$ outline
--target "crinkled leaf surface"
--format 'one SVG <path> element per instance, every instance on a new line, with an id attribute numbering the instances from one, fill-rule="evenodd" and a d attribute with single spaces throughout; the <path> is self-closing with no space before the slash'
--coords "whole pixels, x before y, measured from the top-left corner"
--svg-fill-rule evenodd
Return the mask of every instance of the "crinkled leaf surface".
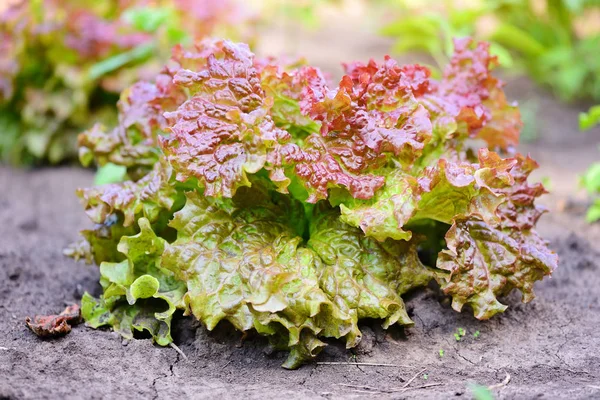
<path id="1" fill-rule="evenodd" d="M 456 217 L 462 215 L 478 214 L 488 222 L 498 222 L 497 210 L 500 204 L 506 201 L 506 197 L 497 188 L 509 187 L 515 180 L 510 173 L 513 166 L 517 163 L 517 159 L 502 159 L 496 154 L 483 149 L 479 152 L 479 163 L 441 159 L 434 165 L 412 175 L 399 169 L 390 172 L 386 178 L 386 185 L 372 199 L 365 201 L 354 199 L 342 192 L 334 193 L 330 199 L 331 203 L 335 205 L 339 204 L 342 212 L 342 220 L 363 230 L 367 236 L 383 241 L 387 238 L 409 240 L 413 234 L 404 227 L 417 220 L 430 219 L 449 224 Z"/>
<path id="2" fill-rule="evenodd" d="M 309 248 L 313 249 L 322 260 L 324 264 L 319 273 L 320 286 L 339 307 L 352 315 L 355 325 L 361 318 L 370 318 L 383 319 L 385 329 L 393 324 L 413 325 L 407 314 L 400 295 L 416 287 L 425 286 L 434 275 L 421 264 L 418 257 L 415 243 L 407 242 L 390 242 L 382 244 L 363 235 L 360 230 L 340 221 L 338 211 L 321 205 L 316 208 L 311 225 L 310 239 L 308 243 Z"/>
<path id="3" fill-rule="evenodd" d="M 172 76 L 167 71 L 156 78 L 155 83 L 139 82 L 121 93 L 121 98 L 118 104 L 119 118 L 118 124 L 110 133 L 101 125 L 97 124 L 92 128 L 79 135 L 79 156 L 82 163 L 88 166 L 93 159 L 96 164 L 101 166 L 110 163 L 127 167 L 142 166 L 149 169 L 158 161 L 160 153 L 157 148 L 158 137 L 167 127 L 166 121 L 163 115 L 166 111 L 172 111 L 185 101 L 185 96 L 182 90 L 172 82 Z"/>
<path id="4" fill-rule="evenodd" d="M 470 304 L 476 317 L 480 319 L 487 319 L 499 312 L 503 312 L 507 307 L 498 301 L 497 297 L 508 294 L 514 287 L 522 291 L 523 302 L 529 302 L 534 298 L 533 283 L 552 273 L 557 264 L 557 255 L 546 248 L 547 244 L 533 231 L 513 231 L 494 228 L 476 217 L 456 219 L 446 236 L 448 249 L 440 252 L 436 267 L 451 273 L 446 277 L 440 277 L 439 281 L 443 291 L 453 297 L 452 307 L 459 312 L 465 304 Z"/>
<path id="5" fill-rule="evenodd" d="M 354 198 L 369 199 L 385 184 L 385 177 L 376 175 L 376 171 L 392 162 L 401 166 L 410 165 L 418 156 L 431 136 L 431 124 L 426 109 L 415 100 L 414 92 L 420 90 L 409 83 L 406 70 L 396 65 L 393 60 L 386 58 L 385 63 L 379 67 L 373 62 L 365 73 L 344 76 L 337 89 L 330 90 L 319 81 L 303 90 L 302 110 L 321 124 L 321 134 L 313 134 L 300 144 L 294 143 L 285 145 L 274 160 L 273 164 L 293 167 L 293 171 L 309 192 L 309 203 L 328 197 L 328 189 L 339 187 L 348 190 Z"/>
<path id="6" fill-rule="evenodd" d="M 174 79 L 180 85 L 189 89 L 194 94 L 178 110 L 165 114 L 170 124 L 171 135 L 161 142 L 168 161 L 176 168 L 178 180 L 184 181 L 190 177 L 196 177 L 205 188 L 206 195 L 232 197 L 239 186 L 250 186 L 247 174 L 254 174 L 266 166 L 268 152 L 291 137 L 287 132 L 276 127 L 269 113 L 272 100 L 265 98 L 258 73 L 253 65 L 253 55 L 246 45 L 237 45 L 230 42 L 218 42 L 206 60 L 206 65 L 198 71 L 183 69 L 178 71 Z"/>
<path id="7" fill-rule="evenodd" d="M 318 272 L 321 266 L 319 257 L 311 250 L 300 246 L 301 240 L 287 224 L 262 217 L 280 213 L 275 205 L 257 205 L 266 211 L 258 210 L 250 204 L 238 209 L 234 204 L 225 204 L 189 193 L 185 207 L 176 214 L 171 224 L 179 233 L 177 240 L 166 248 L 162 263 L 164 267 L 173 271 L 179 279 L 187 282 L 188 292 L 185 299 L 191 313 L 211 330 L 222 320 L 227 320 L 238 329 L 243 331 L 253 328 L 263 335 L 286 335 L 291 353 L 284 366 L 293 369 L 307 359 L 316 355 L 323 345 L 316 340 L 316 336 L 337 337 L 348 336 L 349 344 L 354 345 L 358 334 L 358 329 L 348 313 L 337 306 L 319 286 Z"/>
<path id="8" fill-rule="evenodd" d="M 467 133 L 472 137 L 477 137 L 485 140 L 490 147 L 495 148 L 507 149 L 518 144 L 519 136 L 522 125 L 518 108 L 508 103 L 502 89 L 503 83 L 493 76 L 491 72 L 498 62 L 496 56 L 492 56 L 489 51 L 489 44 L 484 42 L 475 42 L 470 38 L 463 38 L 454 40 L 455 51 L 451 60 L 444 72 L 444 76 L 430 96 L 438 98 L 437 102 L 442 104 L 447 113 L 455 117 L 458 123 L 466 128 Z"/>
<path id="9" fill-rule="evenodd" d="M 175 188 L 169 181 L 171 177 L 171 169 L 169 165 L 164 163 L 156 163 L 152 171 L 137 182 L 131 181 L 103 185 L 87 189 L 79 189 L 77 193 L 81 199 L 87 214 L 93 222 L 100 224 L 105 222 L 107 217 L 117 212 L 121 213 L 124 217 L 123 223 L 125 227 L 130 226 L 135 222 L 137 216 L 141 214 L 153 222 L 157 220 L 161 211 L 171 209 L 177 198 L 177 192 Z"/>
<path id="10" fill-rule="evenodd" d="M 510 165 L 510 175 L 514 184 L 494 189 L 507 199 L 498 209 L 499 221 L 495 224 L 483 221 L 479 215 L 471 215 L 455 219 L 453 225 L 446 235 L 448 249 L 441 252 L 438 258 L 437 267 L 450 272 L 449 276 L 439 278 L 438 281 L 445 293 L 453 296 L 453 309 L 460 310 L 465 303 L 472 307 L 477 318 L 486 319 L 507 308 L 498 301 L 497 297 L 507 294 L 514 288 L 521 290 L 523 302 L 529 302 L 534 298 L 533 283 L 552 273 L 558 263 L 558 256 L 547 247 L 547 242 L 541 239 L 533 227 L 545 210 L 534 204 L 534 200 L 546 191 L 540 183 L 531 185 L 527 183 L 528 176 L 538 166 L 531 158 L 518 155 Z"/>

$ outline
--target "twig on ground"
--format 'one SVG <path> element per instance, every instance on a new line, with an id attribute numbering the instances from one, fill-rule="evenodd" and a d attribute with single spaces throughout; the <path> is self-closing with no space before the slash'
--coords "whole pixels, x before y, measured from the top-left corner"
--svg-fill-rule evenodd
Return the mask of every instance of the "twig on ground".
<path id="1" fill-rule="evenodd" d="M 372 391 L 381 391 L 385 389 L 378 388 L 364 385 L 360 385 L 348 384 L 338 383 L 339 386 L 342 386 L 357 389 L 362 389 Z"/>
<path id="2" fill-rule="evenodd" d="M 412 387 L 408 387 L 404 389 L 401 390 L 401 392 L 404 392 L 410 390 L 423 389 L 431 387 L 444 385 L 444 383 L 430 383 L 432 384 L 428 384 L 420 386 Z"/>
<path id="3" fill-rule="evenodd" d="M 388 392 L 375 391 L 371 391 L 359 390 L 353 389 L 355 390 L 350 390 L 355 393 L 370 394 L 384 394 Z"/>
<path id="4" fill-rule="evenodd" d="M 405 383 L 402 387 L 390 389 L 391 391 L 395 392 L 407 390 L 405 389 L 421 374 L 427 370 L 425 367 L 424 369 L 423 369 L 417 373 Z"/>
<path id="5" fill-rule="evenodd" d="M 420 375 L 428 369 L 424 368 L 408 380 L 402 387 L 389 389 L 380 388 L 364 385 L 359 385 L 339 383 L 337 385 L 351 388 L 353 392 L 358 393 L 378 394 L 391 393 L 402 393 L 409 390 L 425 389 L 436 386 L 444 385 L 444 383 L 432 383 L 414 387 L 409 387 L 410 384 Z M 356 365 L 379 366 L 399 366 L 401 365 L 387 364 L 363 363 L 349 363 L 319 362 L 316 364 L 333 365 Z"/>
<path id="6" fill-rule="evenodd" d="M 391 367 L 412 368 L 414 367 L 404 365 L 394 364 L 373 363 L 351 362 L 316 362 L 317 365 L 338 365 L 359 366 L 370 366 Z"/>
<path id="7" fill-rule="evenodd" d="M 416 378 L 424 372 L 426 371 L 426 368 L 424 368 L 416 374 L 403 385 L 402 388 L 403 389 L 407 388 Z"/>
<path id="8" fill-rule="evenodd" d="M 342 384 L 337 385 L 344 386 L 350 388 L 352 392 L 375 394 L 381 394 L 385 393 L 389 394 L 394 393 L 403 393 L 410 390 L 426 389 L 427 388 L 444 385 L 444 383 L 432 383 L 420 386 L 410 387 L 395 389 L 389 389 L 377 388 L 369 386 L 362 385 Z"/>
<path id="9" fill-rule="evenodd" d="M 169 342 L 169 346 L 173 348 L 178 353 L 179 353 L 187 362 L 188 358 L 178 346 L 171 342 L 170 344 Z"/>
<path id="10" fill-rule="evenodd" d="M 221 370 L 225 369 L 230 363 L 231 365 L 232 360 L 228 360 L 227 363 L 224 364 L 221 368 Z"/>
<path id="11" fill-rule="evenodd" d="M 488 386 L 488 390 L 493 390 L 501 388 L 505 386 L 510 382 L 511 378 L 510 374 L 507 372 L 506 371 L 506 376 L 504 380 L 500 383 L 494 385 Z"/>

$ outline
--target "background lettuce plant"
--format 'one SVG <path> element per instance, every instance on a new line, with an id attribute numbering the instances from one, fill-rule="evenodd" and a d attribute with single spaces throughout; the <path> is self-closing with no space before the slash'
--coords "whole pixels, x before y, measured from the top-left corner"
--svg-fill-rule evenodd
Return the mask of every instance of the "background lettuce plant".
<path id="1" fill-rule="evenodd" d="M 198 0 L 118 0 L 98 1 L 76 0 L 23 0 L 15 3 L 0 14 L 0 160 L 20 164 L 27 164 L 47 161 L 57 163 L 76 154 L 76 135 L 90 125 L 90 121 L 104 121 L 110 124 L 116 123 L 115 103 L 120 92 L 140 78 L 152 79 L 169 57 L 171 47 L 177 43 L 187 43 L 217 32 L 224 35 L 244 32 L 243 18 L 232 1 Z"/>
<path id="2" fill-rule="evenodd" d="M 171 342 L 170 327 L 174 312 L 180 308 L 212 330 L 223 319 L 240 331 L 254 330 L 268 337 L 276 348 L 290 350 L 285 368 L 295 368 L 315 356 L 325 345 L 320 338 L 343 338 L 350 349 L 362 339 L 358 323 L 363 318 L 380 319 L 383 325 L 411 326 L 401 295 L 435 280 L 452 301 L 452 307 L 459 312 L 466 304 L 478 319 L 487 319 L 507 308 L 497 298 L 519 288 L 525 303 L 533 299 L 533 284 L 556 269 L 557 257 L 533 229 L 544 210 L 533 203 L 545 190 L 541 184 L 529 184 L 526 177 L 538 166 L 531 158 L 518 155 L 505 158 L 487 147 L 512 155 L 521 125 L 518 109 L 506 101 L 501 82 L 490 73 L 496 62 L 485 43 L 457 40 L 454 54 L 440 81 L 431 80 L 429 69 L 418 65 L 399 66 L 389 56 L 381 63 L 350 63 L 338 85 L 331 85 L 316 68 L 256 59 L 246 45 L 222 41 L 200 43 L 193 52 L 176 47 L 171 61 L 152 82 L 138 82 L 121 94 L 119 124 L 110 130 L 98 125 L 79 136 L 81 160 L 85 163 L 122 165 L 129 180 L 78 190 L 78 194 L 95 227 L 82 232 L 84 239 L 67 250 L 68 255 L 99 264 L 103 294 L 98 298 L 85 294 L 81 310 L 89 326 L 108 325 L 128 338 L 136 331 L 148 331 L 161 346 Z"/>
<path id="3" fill-rule="evenodd" d="M 600 32 L 597 24 L 593 22 L 594 12 L 600 11 L 600 3 L 596 0 L 548 0 L 544 1 L 522 0 L 482 0 L 472 3 L 469 8 L 450 0 L 441 2 L 425 1 L 416 10 L 413 2 L 406 2 L 400 18 L 383 28 L 382 33 L 397 39 L 393 50 L 398 53 L 417 50 L 428 52 L 441 67 L 452 53 L 452 37 L 470 35 L 489 41 L 492 47 L 492 53 L 497 55 L 505 66 L 514 70 L 526 72 L 531 79 L 550 88 L 556 96 L 565 101 L 584 99 L 600 100 L 600 62 L 596 56 L 600 43 Z M 586 17 L 592 17 L 587 23 Z"/>

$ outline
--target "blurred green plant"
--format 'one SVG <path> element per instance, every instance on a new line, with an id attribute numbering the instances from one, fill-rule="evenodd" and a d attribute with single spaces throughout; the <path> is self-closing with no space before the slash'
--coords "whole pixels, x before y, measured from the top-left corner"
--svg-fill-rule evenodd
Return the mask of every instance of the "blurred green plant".
<path id="1" fill-rule="evenodd" d="M 600 163 L 597 162 L 592 165 L 580 179 L 580 184 L 588 193 L 593 199 L 593 203 L 588 209 L 586 216 L 587 222 L 591 223 L 600 220 L 600 198 L 598 198 L 600 194 Z M 600 124 L 600 105 L 597 105 L 590 108 L 590 110 L 586 113 L 580 113 L 579 120 L 580 129 L 583 131 L 589 130 Z"/>
<path id="2" fill-rule="evenodd" d="M 310 29 L 316 29 L 322 25 L 323 19 L 320 13 L 323 7 L 332 6 L 342 6 L 343 0 L 265 0 L 261 11 L 268 15 L 269 19 L 273 19 L 287 21 L 294 21 L 299 23 L 304 27 Z"/>
<path id="3" fill-rule="evenodd" d="M 32 0 L 16 2 L 0 11 L 0 160 L 14 164 L 57 163 L 76 156 L 76 135 L 96 122 L 112 125 L 116 123 L 116 102 L 121 91 L 135 81 L 156 75 L 170 55 L 174 44 L 188 45 L 211 34 L 236 37 L 235 33 L 244 32 L 252 24 L 246 24 L 233 0 L 110 0 L 99 2 L 88 0 Z"/>
<path id="4" fill-rule="evenodd" d="M 565 101 L 589 98 L 600 101 L 600 58 L 597 53 L 600 46 L 599 27 L 584 19 L 594 13 L 600 13 L 600 0 L 481 0 L 469 8 L 457 6 L 457 1 L 446 0 L 442 2 L 432 1 L 421 2 L 417 9 L 412 2 L 403 1 L 402 17 L 383 27 L 382 34 L 396 38 L 393 51 L 397 53 L 413 51 L 423 51 L 431 55 L 438 66 L 447 63 L 453 37 L 471 36 L 489 41 L 491 45 L 491 52 L 497 56 L 504 67 L 515 72 L 525 72 L 536 82 L 552 89 L 555 95 Z"/>
<path id="5" fill-rule="evenodd" d="M 537 118 L 537 114 L 539 107 L 538 101 L 534 98 L 529 98 L 529 99 L 519 102 L 519 106 L 521 111 L 521 116 L 523 123 L 523 127 L 521 131 L 521 143 L 529 143 L 533 142 L 538 138 L 539 126 Z"/>
<path id="6" fill-rule="evenodd" d="M 488 387 L 473 383 L 468 385 L 468 387 L 474 400 L 494 400 L 495 398 L 493 394 L 489 388 Z"/>
<path id="7" fill-rule="evenodd" d="M 584 113 L 580 113 L 579 118 L 579 124 L 582 131 L 590 130 L 591 129 L 600 123 L 600 105 L 592 106 L 588 111 Z"/>

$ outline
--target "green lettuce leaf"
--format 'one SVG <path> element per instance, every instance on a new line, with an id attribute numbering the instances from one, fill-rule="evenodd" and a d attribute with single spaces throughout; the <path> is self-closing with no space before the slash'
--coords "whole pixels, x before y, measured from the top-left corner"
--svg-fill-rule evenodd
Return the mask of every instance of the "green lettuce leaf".
<path id="1" fill-rule="evenodd" d="M 343 221 L 351 225 L 361 228 L 367 236 L 383 241 L 387 238 L 399 240 L 409 240 L 413 235 L 407 226 L 419 220 L 428 219 L 450 224 L 456 216 L 478 214 L 490 223 L 498 222 L 497 209 L 507 199 L 495 189 L 511 185 L 515 179 L 509 174 L 517 159 L 502 159 L 496 154 L 483 149 L 479 153 L 479 163 L 457 162 L 441 159 L 434 165 L 412 175 L 399 169 L 392 171 L 387 175 L 385 186 L 371 199 L 365 201 L 351 198 L 347 192 L 334 192 L 329 201 L 334 205 L 340 205 Z"/>
<path id="2" fill-rule="evenodd" d="M 307 244 L 324 261 L 319 278 L 321 287 L 340 309 L 344 310 L 352 316 L 355 325 L 359 319 L 367 318 L 384 319 L 384 329 L 394 324 L 409 325 L 413 324 L 406 312 L 405 307 L 400 295 L 414 288 L 425 285 L 433 278 L 433 273 L 420 263 L 417 253 L 417 245 L 413 242 L 388 242 L 383 244 L 364 236 L 359 230 L 341 221 L 338 210 L 326 207 L 322 202 L 316 209 L 311 224 L 310 239 Z"/>
<path id="3" fill-rule="evenodd" d="M 138 222 L 141 231 L 136 235 L 122 237 L 117 248 L 127 258 L 120 262 L 103 262 L 100 266 L 101 277 L 100 282 L 104 291 L 100 299 L 95 299 L 87 293 L 82 300 L 82 313 L 84 318 L 91 327 L 109 325 L 126 338 L 133 338 L 134 331 L 147 331 L 159 345 L 165 346 L 172 342 L 170 330 L 172 317 L 177 308 L 184 308 L 183 298 L 187 290 L 185 283 L 175 278 L 173 274 L 161 266 L 161 258 L 165 245 L 164 239 L 157 237 L 147 219 L 141 218 Z"/>

